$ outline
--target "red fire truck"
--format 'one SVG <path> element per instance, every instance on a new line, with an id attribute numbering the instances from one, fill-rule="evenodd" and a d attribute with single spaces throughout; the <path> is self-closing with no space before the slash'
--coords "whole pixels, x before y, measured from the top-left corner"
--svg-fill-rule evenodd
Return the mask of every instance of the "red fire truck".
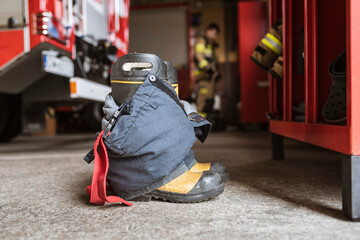
<path id="1" fill-rule="evenodd" d="M 128 52 L 128 30 L 129 0 L 0 0 L 0 141 L 8 141 L 20 132 L 35 132 L 44 128 L 45 118 L 44 110 L 61 106 L 73 106 L 83 109 L 84 116 L 92 123 L 100 121 L 99 107 L 110 90 L 109 83 L 109 76 L 110 66 L 120 56 Z"/>

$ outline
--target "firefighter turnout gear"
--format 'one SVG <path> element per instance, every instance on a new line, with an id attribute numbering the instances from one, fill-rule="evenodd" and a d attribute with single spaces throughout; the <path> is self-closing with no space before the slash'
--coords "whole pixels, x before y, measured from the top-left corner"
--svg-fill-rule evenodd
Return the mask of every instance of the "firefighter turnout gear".
<path id="1" fill-rule="evenodd" d="M 270 30 L 259 43 L 255 49 L 251 57 L 250 57 L 256 64 L 262 68 L 267 71 L 271 68 L 278 57 L 282 55 L 283 48 L 282 43 L 282 21 L 283 20 L 279 19 Z"/>
<path id="2" fill-rule="evenodd" d="M 221 175 L 226 169 L 214 169 L 215 164 L 199 166 L 191 149 L 196 139 L 204 142 L 211 129 L 211 124 L 194 110 L 189 103 L 179 100 L 175 90 L 169 83 L 173 81 L 174 73 L 168 75 L 169 64 L 158 61 L 159 58 L 154 55 L 138 55 L 134 58 L 135 53 L 131 56 L 125 55 L 126 60 L 120 59 L 113 66 L 111 73 L 111 80 L 119 81 L 140 82 L 132 94 L 118 89 L 117 93 L 125 96 L 116 96 L 114 91 L 106 97 L 104 109 L 105 114 L 102 124 L 103 130 L 98 136 L 93 151 L 95 155 L 95 161 L 92 185 L 87 188 L 91 203 L 100 204 L 107 202 L 120 202 L 127 205 L 131 205 L 128 200 L 150 199 L 155 198 L 176 202 L 197 202 L 212 198 L 222 193 L 224 189 L 224 181 Z M 132 62 L 151 62 L 153 68 L 144 70 L 135 68 L 128 73 L 124 74 L 124 66 L 128 61 Z M 115 196 L 106 196 L 106 180 L 107 180 Z M 92 162 L 93 156 L 90 152 L 84 159 L 88 162 Z M 196 171 L 189 171 L 196 166 Z M 211 169 L 221 171 L 215 173 Z M 118 84 L 111 87 L 118 87 Z"/>
<path id="3" fill-rule="evenodd" d="M 269 71 L 269 72 L 277 81 L 281 83 L 283 80 L 283 57 L 281 56 L 279 56 L 277 60 L 275 62 L 273 66 Z"/>
<path id="4" fill-rule="evenodd" d="M 194 64 L 195 62 L 194 74 L 195 82 L 197 85 L 197 110 L 203 114 L 210 113 L 212 110 L 213 100 L 215 92 L 215 84 L 219 77 L 215 52 L 215 49 L 217 45 L 215 42 L 210 42 L 206 37 L 202 37 L 197 40 L 195 45 Z"/>

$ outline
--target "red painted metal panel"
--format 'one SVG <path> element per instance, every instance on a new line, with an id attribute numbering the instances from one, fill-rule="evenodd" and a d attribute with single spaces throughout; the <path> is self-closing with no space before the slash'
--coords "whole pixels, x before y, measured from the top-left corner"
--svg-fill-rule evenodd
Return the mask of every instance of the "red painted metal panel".
<path id="1" fill-rule="evenodd" d="M 292 102 L 292 71 L 292 40 L 293 42 L 292 35 L 292 1 L 283 0 L 282 5 L 283 3 L 283 55 L 284 59 L 283 66 L 284 67 L 283 72 L 283 107 L 284 111 L 283 118 L 286 121 L 292 121 L 292 114 L 291 110 Z"/>
<path id="2" fill-rule="evenodd" d="M 347 126 L 351 126 L 351 79 L 350 80 L 351 72 L 351 66 L 350 68 L 351 63 L 350 58 L 351 60 L 351 55 L 350 34 L 350 1 L 348 0 L 346 2 L 346 41 L 347 61 L 346 65 L 347 63 Z"/>
<path id="3" fill-rule="evenodd" d="M 269 84 L 269 111 L 273 113 L 278 111 L 279 105 L 281 101 L 279 101 L 279 98 L 283 95 L 278 95 L 282 93 L 277 89 L 281 87 L 282 87 L 280 83 L 279 85 L 275 78 L 273 78 L 271 74 L 268 74 Z M 282 17 L 282 13 L 281 0 L 269 0 L 269 9 L 268 7 L 269 22 L 268 24 L 270 29 L 277 20 Z"/>
<path id="4" fill-rule="evenodd" d="M 115 46 L 118 48 L 117 57 L 120 57 L 128 53 L 129 37 L 129 18 L 130 4 L 130 0 L 123 0 L 123 3 L 125 7 L 124 11 L 123 11 L 119 17 L 119 21 L 120 27 L 119 31 L 116 32 Z"/>
<path id="5" fill-rule="evenodd" d="M 24 52 L 24 30 L 22 29 L 20 30 L 14 30 L 0 31 L 0 67 L 1 67 L 18 56 L 20 54 Z"/>
<path id="6" fill-rule="evenodd" d="M 349 47 L 348 52 L 350 63 L 350 72 L 348 73 L 348 94 L 348 103 L 352 102 L 350 106 L 351 114 L 351 153 L 355 155 L 360 155 L 360 90 L 360 69 L 359 65 L 360 61 L 360 28 L 359 30 L 360 22 L 360 16 L 359 12 L 360 8 L 360 1 L 356 0 L 349 0 L 349 15 L 350 19 L 349 24 Z M 350 85 L 350 92 L 349 90 Z"/>
<path id="7" fill-rule="evenodd" d="M 47 42 L 55 46 L 65 50 L 71 53 L 72 53 L 73 47 L 75 40 L 74 31 L 74 27 L 72 28 L 71 33 L 67 42 L 66 45 L 56 40 L 50 38 L 46 36 L 42 35 L 36 33 L 36 22 L 34 21 L 36 14 L 40 12 L 51 11 L 53 12 L 54 10 L 50 1 L 42 0 L 36 1 L 28 0 L 28 6 L 29 24 L 30 32 L 29 30 L 30 38 L 30 47 L 31 49 L 43 42 Z"/>
<path id="8" fill-rule="evenodd" d="M 318 96 L 317 74 L 318 76 L 317 67 L 317 40 L 318 36 L 317 34 L 318 30 L 317 21 L 317 1 L 309 0 L 304 0 L 304 36 L 305 70 L 305 98 L 306 114 L 306 118 L 305 122 L 310 123 L 316 123 L 318 118 Z"/>
<path id="9" fill-rule="evenodd" d="M 281 0 L 269 0 L 268 15 L 269 13 L 269 24 L 268 22 L 269 28 L 271 28 L 276 21 L 280 18 L 282 17 L 282 4 Z"/>
<path id="10" fill-rule="evenodd" d="M 298 68 L 299 57 L 298 56 L 300 48 L 300 42 L 302 34 L 304 27 L 304 0 L 300 1 L 301 0 L 293 0 L 292 3 L 292 44 L 291 49 L 292 53 L 291 64 L 291 73 L 292 71 L 291 80 L 291 89 L 292 106 L 298 106 L 300 102 L 305 101 L 305 86 L 304 75 L 299 73 L 299 66 Z M 292 116 L 293 118 L 293 113 Z"/>
<path id="11" fill-rule="evenodd" d="M 116 21 L 119 21 L 115 18 L 117 17 L 115 13 L 115 0 L 107 0 L 107 18 L 108 28 L 109 34 L 117 32 L 116 31 Z"/>
<path id="12" fill-rule="evenodd" d="M 313 124 L 296 122 L 270 121 L 270 131 L 277 134 L 315 145 L 332 150 L 340 152 L 346 154 L 350 154 L 349 150 L 350 148 L 350 127 L 345 126 L 327 125 Z"/>
<path id="13" fill-rule="evenodd" d="M 259 88 L 258 83 L 260 81 L 267 81 L 267 73 L 259 68 L 255 63 L 250 60 L 250 56 L 257 45 L 266 33 L 267 28 L 266 11 L 266 2 L 244 1 L 238 2 L 238 12 L 239 56 L 239 67 L 241 83 L 240 88 L 242 105 L 241 122 L 244 123 L 253 123 L 266 122 L 265 112 L 268 110 L 268 88 Z"/>

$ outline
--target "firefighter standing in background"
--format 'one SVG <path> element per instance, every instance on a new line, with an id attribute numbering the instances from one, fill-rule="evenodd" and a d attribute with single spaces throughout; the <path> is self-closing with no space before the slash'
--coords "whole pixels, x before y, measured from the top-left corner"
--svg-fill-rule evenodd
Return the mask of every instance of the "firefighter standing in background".
<path id="1" fill-rule="evenodd" d="M 204 36 L 198 39 L 195 44 L 195 49 L 194 64 L 195 62 L 194 75 L 197 92 L 197 111 L 205 117 L 212 112 L 213 105 L 214 103 L 215 85 L 220 76 L 218 69 L 215 52 L 215 48 L 219 45 L 214 41 L 216 40 L 220 30 L 219 26 L 215 23 L 211 23 L 206 27 Z"/>

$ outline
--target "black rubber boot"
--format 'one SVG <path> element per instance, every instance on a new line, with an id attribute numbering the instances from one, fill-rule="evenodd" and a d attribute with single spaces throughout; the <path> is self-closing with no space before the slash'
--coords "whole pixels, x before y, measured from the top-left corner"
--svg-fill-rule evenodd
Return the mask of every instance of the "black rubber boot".
<path id="1" fill-rule="evenodd" d="M 229 179 L 229 175 L 224 164 L 223 164 L 219 162 L 210 162 L 208 163 L 197 163 L 188 171 L 197 172 L 204 172 L 202 171 L 208 172 L 211 174 L 219 173 L 220 176 L 223 183 L 227 182 Z"/>
<path id="2" fill-rule="evenodd" d="M 216 172 L 220 174 L 221 178 L 224 183 L 228 181 L 229 179 L 229 175 L 224 164 L 223 164 L 219 162 L 213 162 L 215 163 L 211 163 L 211 166 L 209 172 L 213 174 L 214 173 Z"/>
<path id="3" fill-rule="evenodd" d="M 188 175 L 182 180 L 176 179 L 160 188 L 156 190 L 138 198 L 132 200 L 149 201 L 153 199 L 157 199 L 171 202 L 176 203 L 193 203 L 200 202 L 211 199 L 223 193 L 224 189 L 224 185 L 221 179 L 221 176 L 217 173 L 213 174 L 209 172 L 197 173 L 191 172 L 187 172 Z M 191 184 L 193 176 L 190 175 L 199 175 L 200 173 L 201 177 L 197 182 L 188 192 L 183 192 L 184 188 L 187 184 Z"/>
<path id="4" fill-rule="evenodd" d="M 346 82 L 346 50 L 340 54 L 330 65 L 329 70 L 329 74 L 332 80 L 332 83 L 329 96 L 322 110 L 322 115 L 324 119 L 329 122 L 335 123 L 342 122 L 346 120 L 347 110 L 346 112 L 347 107 Z"/>
<path id="5" fill-rule="evenodd" d="M 179 95 L 178 78 L 177 71 L 173 65 L 169 62 L 165 61 L 164 62 L 167 68 L 167 79 L 166 79 L 168 82 L 175 90 L 177 94 L 178 95 Z"/>

